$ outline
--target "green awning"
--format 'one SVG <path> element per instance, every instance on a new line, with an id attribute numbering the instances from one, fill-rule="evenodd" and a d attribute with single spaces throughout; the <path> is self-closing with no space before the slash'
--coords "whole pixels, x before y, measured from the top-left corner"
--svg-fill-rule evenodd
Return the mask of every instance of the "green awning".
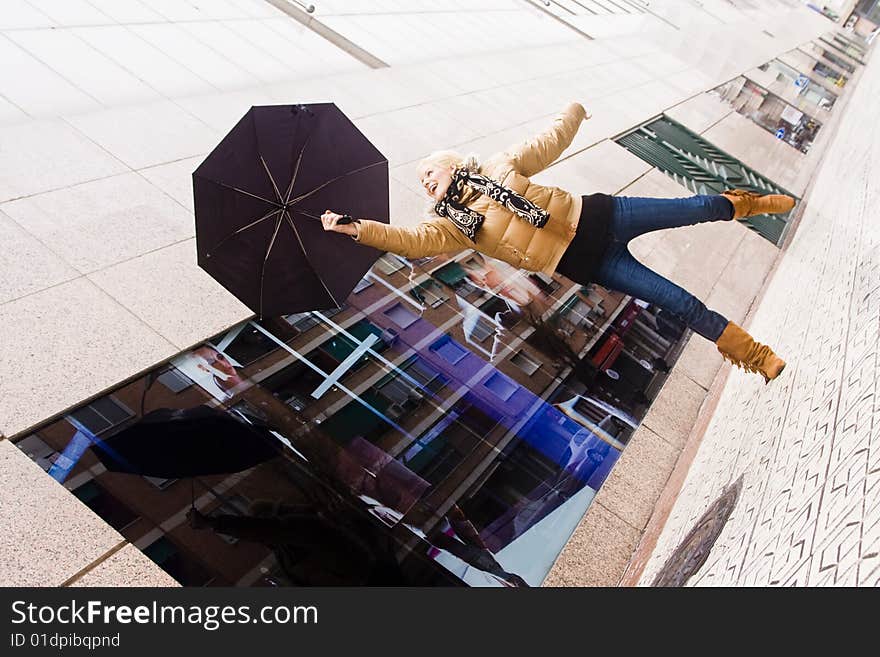
<path id="1" fill-rule="evenodd" d="M 452 262 L 432 273 L 433 276 L 447 284 L 453 286 L 468 277 L 467 274 L 463 267 L 458 262 Z"/>
<path id="2" fill-rule="evenodd" d="M 356 344 L 342 335 L 338 335 L 322 344 L 320 348 L 334 358 L 337 362 L 342 362 L 356 349 Z"/>
<path id="3" fill-rule="evenodd" d="M 339 362 L 345 360 L 356 348 L 356 343 L 343 335 L 339 334 L 323 343 L 320 348 Z M 347 331 L 356 338 L 360 342 L 366 339 L 370 335 L 374 335 L 381 338 L 382 332 L 380 328 L 365 320 L 362 320 L 347 328 Z M 364 359 L 369 358 L 365 354 Z"/>
<path id="4" fill-rule="evenodd" d="M 321 423 L 320 428 L 341 444 L 348 443 L 354 436 L 368 436 L 378 428 L 383 426 L 390 428 L 382 418 L 357 401 L 352 400 L 329 418 Z M 360 395 L 361 399 L 381 413 L 386 411 L 391 402 L 372 392 L 371 390 Z"/>
<path id="5" fill-rule="evenodd" d="M 382 333 L 382 329 L 365 320 L 362 320 L 348 328 L 348 332 L 355 336 L 359 341 L 363 341 L 370 335 L 374 335 L 381 338 Z"/>

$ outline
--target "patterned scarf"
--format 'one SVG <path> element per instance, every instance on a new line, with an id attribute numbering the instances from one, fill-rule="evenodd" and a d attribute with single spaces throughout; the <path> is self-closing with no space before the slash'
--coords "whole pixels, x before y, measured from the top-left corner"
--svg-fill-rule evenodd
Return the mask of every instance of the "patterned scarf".
<path id="1" fill-rule="evenodd" d="M 435 210 L 438 215 L 447 217 L 473 242 L 485 218 L 482 214 L 467 207 L 461 201 L 466 187 L 485 195 L 538 228 L 543 228 L 550 217 L 550 213 L 536 205 L 524 197 L 486 177 L 460 167 L 453 172 L 452 181 L 444 197 L 435 206 Z"/>

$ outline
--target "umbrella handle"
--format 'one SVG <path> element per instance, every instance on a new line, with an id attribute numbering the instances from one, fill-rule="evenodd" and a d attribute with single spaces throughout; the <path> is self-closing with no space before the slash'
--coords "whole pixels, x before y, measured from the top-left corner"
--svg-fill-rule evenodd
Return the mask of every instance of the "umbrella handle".
<path id="1" fill-rule="evenodd" d="M 337 223 L 337 225 L 345 224 L 349 224 L 355 222 L 356 220 L 350 215 L 346 214 L 341 217 Z"/>

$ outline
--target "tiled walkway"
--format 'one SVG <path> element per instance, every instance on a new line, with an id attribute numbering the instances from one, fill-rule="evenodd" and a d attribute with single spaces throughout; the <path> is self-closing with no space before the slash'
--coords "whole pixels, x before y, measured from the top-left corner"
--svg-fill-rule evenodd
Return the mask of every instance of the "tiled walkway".
<path id="1" fill-rule="evenodd" d="M 877 173 L 880 162 L 880 138 L 872 127 L 880 110 L 880 63 L 875 56 L 865 71 L 833 143 L 805 198 L 805 210 L 799 227 L 749 326 L 752 333 L 788 360 L 788 367 L 779 379 L 766 387 L 759 377 L 736 371 L 729 378 L 687 478 L 639 583 L 650 584 L 670 554 L 723 489 L 743 476 L 743 489 L 739 501 L 704 566 L 690 580 L 689 585 L 877 586 L 880 582 L 880 398 L 878 394 L 880 319 L 880 229 L 876 209 L 880 201 Z"/>

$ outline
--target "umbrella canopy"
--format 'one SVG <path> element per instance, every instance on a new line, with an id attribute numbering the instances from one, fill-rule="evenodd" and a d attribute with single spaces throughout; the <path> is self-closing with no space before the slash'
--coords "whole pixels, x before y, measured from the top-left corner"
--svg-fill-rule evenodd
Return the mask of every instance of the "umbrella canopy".
<path id="1" fill-rule="evenodd" d="M 324 231 L 319 217 L 326 210 L 389 223 L 388 161 L 333 103 L 252 107 L 193 173 L 198 264 L 216 280 L 261 317 L 339 307 L 381 253 L 357 243 L 346 235 Z"/>
<path id="2" fill-rule="evenodd" d="M 239 420 L 229 413 L 205 406 L 182 410 L 164 408 L 150 412 L 137 422 L 110 437 L 95 444 L 94 453 L 108 470 L 164 478 L 179 478 L 240 472 L 281 454 L 280 443 L 268 429 Z"/>

